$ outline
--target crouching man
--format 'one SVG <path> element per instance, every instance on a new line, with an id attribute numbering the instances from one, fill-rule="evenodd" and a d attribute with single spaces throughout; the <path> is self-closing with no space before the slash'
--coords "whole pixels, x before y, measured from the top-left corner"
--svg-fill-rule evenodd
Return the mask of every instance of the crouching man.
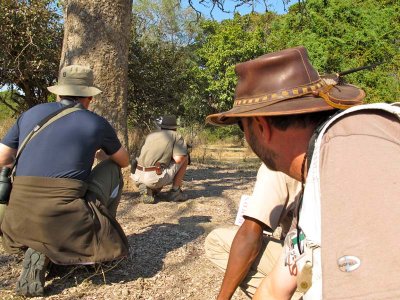
<path id="1" fill-rule="evenodd" d="M 136 169 L 133 169 L 131 177 L 138 187 L 144 203 L 155 203 L 154 197 L 164 186 L 173 183 L 169 193 L 169 200 L 174 201 L 184 201 L 188 198 L 181 188 L 183 180 L 188 164 L 188 147 L 182 136 L 176 132 L 178 126 L 176 117 L 172 115 L 168 115 L 160 118 L 156 121 L 158 129 L 147 136 L 144 144 L 141 149 L 140 155 L 137 161 Z"/>
<path id="2" fill-rule="evenodd" d="M 1 227 L 4 248 L 10 253 L 25 251 L 21 275 L 16 286 L 16 293 L 25 296 L 41 296 L 44 292 L 46 267 L 49 261 L 62 265 L 87 264 L 112 260 L 126 256 L 128 252 L 128 241 L 122 229 L 115 219 L 117 209 L 123 186 L 121 168 L 129 165 L 129 155 L 118 139 L 114 130 L 104 118 L 87 110 L 94 96 L 102 92 L 93 85 L 93 73 L 90 68 L 77 65 L 72 65 L 61 69 L 58 85 L 48 87 L 49 91 L 59 96 L 57 102 L 37 105 L 22 114 L 0 143 L 0 166 L 12 166 L 17 156 L 14 181 L 9 203 Z M 68 114 L 57 113 L 58 119 L 47 122 L 40 131 L 23 146 L 23 142 L 37 124 L 64 108 L 76 108 Z M 95 157 L 100 150 L 105 160 L 92 169 Z"/>

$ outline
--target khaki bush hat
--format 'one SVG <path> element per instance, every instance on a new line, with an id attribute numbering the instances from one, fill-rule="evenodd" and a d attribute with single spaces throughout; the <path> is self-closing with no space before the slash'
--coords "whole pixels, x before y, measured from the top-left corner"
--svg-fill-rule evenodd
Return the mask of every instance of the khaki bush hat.
<path id="1" fill-rule="evenodd" d="M 178 127 L 177 122 L 176 116 L 172 115 L 166 115 L 161 117 L 156 120 L 157 125 L 162 129 L 175 129 Z"/>
<path id="2" fill-rule="evenodd" d="M 63 68 L 60 72 L 57 85 L 51 86 L 47 88 L 50 92 L 57 95 L 68 96 L 87 97 L 94 96 L 103 92 L 98 88 L 93 85 L 94 78 L 92 69 L 88 67 L 77 65 L 71 65 Z"/>
<path id="3" fill-rule="evenodd" d="M 338 77 L 322 78 L 310 63 L 306 48 L 300 46 L 264 55 L 256 59 L 235 65 L 235 71 L 238 77 L 238 82 L 236 87 L 233 108 L 228 111 L 207 116 L 206 122 L 216 125 L 229 125 L 237 123 L 239 117 L 292 115 L 337 109 L 344 109 L 361 103 L 365 96 L 365 92 L 354 85 L 340 83 Z"/>

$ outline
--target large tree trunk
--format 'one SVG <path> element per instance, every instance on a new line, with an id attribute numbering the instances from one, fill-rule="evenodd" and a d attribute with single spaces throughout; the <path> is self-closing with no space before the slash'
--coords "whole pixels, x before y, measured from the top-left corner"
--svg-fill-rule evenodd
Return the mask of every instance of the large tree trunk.
<path id="1" fill-rule="evenodd" d="M 127 147 L 128 143 L 127 130 L 127 81 L 128 55 L 131 21 L 132 0 L 66 0 L 64 15 L 64 39 L 60 67 L 75 64 L 79 64 L 93 67 L 96 85 L 104 92 L 95 98 L 91 107 L 95 112 L 105 117 L 115 128 L 122 143 Z"/>

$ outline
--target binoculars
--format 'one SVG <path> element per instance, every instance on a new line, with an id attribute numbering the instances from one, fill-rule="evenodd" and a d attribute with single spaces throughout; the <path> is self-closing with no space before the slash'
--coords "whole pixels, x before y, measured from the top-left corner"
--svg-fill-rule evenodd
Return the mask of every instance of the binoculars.
<path id="1" fill-rule="evenodd" d="M 7 167 L 2 167 L 0 171 L 0 204 L 8 204 L 9 199 L 12 187 L 11 179 L 10 177 L 11 169 Z"/>
<path id="2" fill-rule="evenodd" d="M 7 205 L 8 204 L 11 191 L 12 187 L 11 179 L 10 177 L 11 169 L 7 167 L 3 167 L 0 171 L 0 225 L 2 223 Z M 0 230 L 0 236 L 2 235 L 1 228 Z"/>

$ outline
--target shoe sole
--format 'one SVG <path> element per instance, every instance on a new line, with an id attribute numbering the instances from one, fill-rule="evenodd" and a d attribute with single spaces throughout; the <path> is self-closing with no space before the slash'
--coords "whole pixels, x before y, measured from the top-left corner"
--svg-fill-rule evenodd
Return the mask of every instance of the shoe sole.
<path id="1" fill-rule="evenodd" d="M 45 278 L 46 267 L 48 263 L 48 260 L 45 255 L 33 249 L 29 248 L 25 253 L 24 259 L 22 265 L 23 269 L 19 279 L 17 283 L 15 291 L 17 295 L 30 296 L 43 296 L 44 292 Z"/>

